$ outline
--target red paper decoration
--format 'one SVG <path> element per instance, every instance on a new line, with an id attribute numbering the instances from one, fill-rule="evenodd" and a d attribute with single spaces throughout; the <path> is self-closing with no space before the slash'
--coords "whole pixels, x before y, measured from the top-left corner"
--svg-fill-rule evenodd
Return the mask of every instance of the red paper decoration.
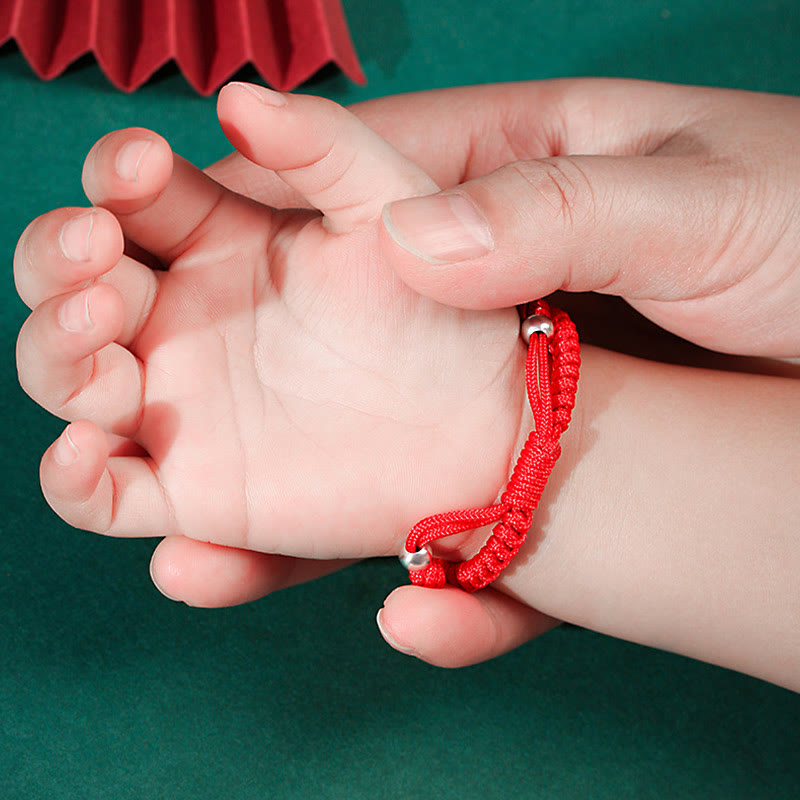
<path id="1" fill-rule="evenodd" d="M 363 84 L 365 80 L 348 31 L 340 0 L 0 0 L 0 45 L 13 38 L 39 77 L 53 79 L 77 58 L 90 51 L 112 83 L 124 91 L 133 91 L 169 60 L 174 59 L 189 83 L 201 94 L 209 94 L 246 63 L 252 63 L 267 83 L 279 90 L 291 90 L 329 62 L 335 62 L 350 79 Z"/>

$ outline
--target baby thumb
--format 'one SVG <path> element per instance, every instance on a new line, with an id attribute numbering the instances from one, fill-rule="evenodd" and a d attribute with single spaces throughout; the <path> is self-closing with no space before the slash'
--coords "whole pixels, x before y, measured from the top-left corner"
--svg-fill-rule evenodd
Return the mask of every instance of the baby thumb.
<path id="1" fill-rule="evenodd" d="M 574 156 L 510 163 L 487 175 L 436 194 L 397 201 L 384 206 L 380 237 L 382 256 L 408 285 L 425 295 L 453 306 L 475 309 L 507 307 L 558 291 L 601 291 L 630 298 L 671 299 L 692 288 L 684 285 L 687 272 L 681 265 L 681 255 L 699 251 L 729 215 L 713 200 L 721 194 L 711 191 L 715 177 L 687 157 L 638 157 Z"/>

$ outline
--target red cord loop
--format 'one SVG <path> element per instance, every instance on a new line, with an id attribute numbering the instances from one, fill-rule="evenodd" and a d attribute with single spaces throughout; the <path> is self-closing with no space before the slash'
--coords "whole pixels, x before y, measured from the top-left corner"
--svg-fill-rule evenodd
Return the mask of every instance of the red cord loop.
<path id="1" fill-rule="evenodd" d="M 535 425 L 520 454 L 507 486 L 498 503 L 490 507 L 442 513 L 421 520 L 410 531 L 406 543 L 407 553 L 417 553 L 434 540 L 496 522 L 488 540 L 476 555 L 464 562 L 454 562 L 432 557 L 426 567 L 408 572 L 412 583 L 438 589 L 449 583 L 470 592 L 483 588 L 494 580 L 516 555 L 524 543 L 543 490 L 561 451 L 559 440 L 569 423 L 574 406 L 580 363 L 578 335 L 574 325 L 565 312 L 539 300 L 534 306 L 533 314 L 549 317 L 553 324 L 551 337 L 540 331 L 531 333 L 526 364 L 526 385 Z"/>

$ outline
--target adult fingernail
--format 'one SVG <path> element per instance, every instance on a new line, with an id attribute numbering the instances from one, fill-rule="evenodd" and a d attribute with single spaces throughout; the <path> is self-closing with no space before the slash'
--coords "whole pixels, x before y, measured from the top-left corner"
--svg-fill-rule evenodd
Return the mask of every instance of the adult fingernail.
<path id="1" fill-rule="evenodd" d="M 252 84 L 240 82 L 233 82 L 228 85 L 237 87 L 246 91 L 253 96 L 266 105 L 274 107 L 282 107 L 288 105 L 288 100 L 284 94 L 268 89 L 268 88 Z"/>
<path id="2" fill-rule="evenodd" d="M 63 254 L 67 259 L 78 262 L 89 260 L 89 244 L 95 216 L 92 211 L 74 218 L 63 225 L 59 234 L 59 244 Z"/>
<path id="3" fill-rule="evenodd" d="M 127 181 L 134 182 L 138 179 L 138 173 L 143 158 L 146 152 L 152 144 L 152 140 L 135 140 L 128 143 L 121 148 L 116 157 L 115 166 L 117 172 L 120 177 Z"/>
<path id="4" fill-rule="evenodd" d="M 489 225 L 470 199 L 458 194 L 441 194 L 397 201 L 383 207 L 383 224 L 396 243 L 412 254 L 432 263 L 450 263 L 483 256 L 494 248 L 494 242 Z"/>
<path id="5" fill-rule="evenodd" d="M 67 426 L 55 444 L 53 450 L 53 457 L 57 464 L 64 466 L 68 466 L 74 463 L 77 459 L 79 455 L 79 450 L 70 436 L 69 431 L 69 426 Z"/>
<path id="6" fill-rule="evenodd" d="M 418 652 L 413 648 L 402 645 L 395 640 L 388 632 L 385 627 L 384 622 L 382 617 L 383 609 L 381 609 L 377 612 L 376 621 L 381 634 L 388 644 L 397 650 L 407 655 L 418 656 Z"/>
<path id="7" fill-rule="evenodd" d="M 168 599 L 177 602 L 181 602 L 181 599 L 170 594 L 163 589 L 156 577 L 154 566 L 154 558 L 151 558 L 149 569 L 151 579 L 154 585 L 161 594 Z"/>
<path id="8" fill-rule="evenodd" d="M 65 300 L 58 310 L 58 320 L 63 329 L 70 332 L 83 332 L 92 328 L 93 324 L 90 313 L 89 300 L 91 292 L 91 287 Z"/>

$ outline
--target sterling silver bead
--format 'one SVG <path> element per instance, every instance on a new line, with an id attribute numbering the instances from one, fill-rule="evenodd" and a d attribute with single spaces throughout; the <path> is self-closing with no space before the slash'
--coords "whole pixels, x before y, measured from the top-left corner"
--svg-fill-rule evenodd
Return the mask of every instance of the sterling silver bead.
<path id="1" fill-rule="evenodd" d="M 404 568 L 410 571 L 418 571 L 424 569 L 430 564 L 431 558 L 429 551 L 424 548 L 416 552 L 410 552 L 404 549 L 403 553 L 398 557 Z"/>
<path id="2" fill-rule="evenodd" d="M 543 333 L 549 338 L 553 336 L 554 332 L 554 324 L 550 318 L 541 314 L 536 314 L 528 317 L 522 321 L 520 331 L 521 336 L 526 345 L 528 345 L 532 336 L 537 333 Z"/>

